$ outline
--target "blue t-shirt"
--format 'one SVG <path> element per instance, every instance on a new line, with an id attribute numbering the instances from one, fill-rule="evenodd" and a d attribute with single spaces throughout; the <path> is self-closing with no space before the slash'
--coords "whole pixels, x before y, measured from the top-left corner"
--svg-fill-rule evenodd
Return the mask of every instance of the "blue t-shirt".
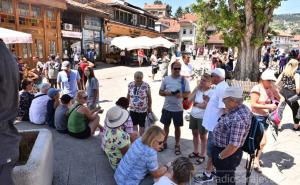
<path id="1" fill-rule="evenodd" d="M 120 162 L 115 172 L 114 177 L 118 185 L 138 185 L 144 178 L 148 172 L 152 172 L 158 169 L 158 165 L 157 152 L 152 148 L 148 146 L 143 144 L 141 138 L 138 138 L 132 145 L 127 152 Z"/>
<path id="2" fill-rule="evenodd" d="M 78 88 L 77 81 L 80 80 L 80 76 L 77 70 L 71 70 L 69 74 L 69 75 L 64 71 L 60 71 L 58 74 L 57 79 L 57 83 L 61 83 L 62 87 L 61 85 L 62 92 L 63 94 L 67 94 L 74 98 L 76 95 Z"/>

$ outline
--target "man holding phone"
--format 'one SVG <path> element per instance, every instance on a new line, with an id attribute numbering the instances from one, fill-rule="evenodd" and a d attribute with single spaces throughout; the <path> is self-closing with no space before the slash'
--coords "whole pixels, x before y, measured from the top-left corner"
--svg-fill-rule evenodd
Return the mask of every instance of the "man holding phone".
<path id="1" fill-rule="evenodd" d="M 172 119 L 175 127 L 175 155 L 181 155 L 180 146 L 180 136 L 181 132 L 180 127 L 183 126 L 183 112 L 182 99 L 188 97 L 190 92 L 190 88 L 189 83 L 185 78 L 180 75 L 181 68 L 181 64 L 179 62 L 175 62 L 171 64 L 171 70 L 172 74 L 164 78 L 161 85 L 159 93 L 160 95 L 165 97 L 164 105 L 162 110 L 162 114 L 160 122 L 164 124 L 164 133 L 165 131 L 164 145 L 163 149 L 167 149 L 167 140 L 169 131 L 169 127 Z"/>

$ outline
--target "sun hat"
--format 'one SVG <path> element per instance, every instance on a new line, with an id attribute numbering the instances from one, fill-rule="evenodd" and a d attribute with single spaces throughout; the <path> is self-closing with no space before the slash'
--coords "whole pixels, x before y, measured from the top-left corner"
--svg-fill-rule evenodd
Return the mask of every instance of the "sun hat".
<path id="1" fill-rule="evenodd" d="M 231 86 L 227 88 L 226 88 L 223 95 L 223 99 L 228 97 L 237 98 L 243 98 L 243 91 L 242 87 L 236 86 Z"/>
<path id="2" fill-rule="evenodd" d="M 125 123 L 127 121 L 129 116 L 129 112 L 127 110 L 123 109 L 119 106 L 114 106 L 107 111 L 105 121 L 106 126 L 110 128 L 115 128 L 119 127 Z"/>
<path id="3" fill-rule="evenodd" d="M 261 78 L 263 80 L 269 80 L 276 81 L 277 80 L 274 74 L 275 72 L 272 70 L 268 69 L 266 70 L 262 73 Z"/>
<path id="4" fill-rule="evenodd" d="M 66 70 L 69 66 L 70 68 L 70 62 L 68 61 L 64 61 L 63 60 L 61 69 L 64 70 Z"/>
<path id="5" fill-rule="evenodd" d="M 47 91 L 49 92 L 47 93 L 50 98 L 53 98 L 56 94 L 60 92 L 60 90 L 59 89 L 51 88 Z"/>
<path id="6" fill-rule="evenodd" d="M 220 77 L 225 78 L 225 70 L 220 68 L 216 68 L 210 72 L 212 73 L 210 74 L 214 74 Z"/>

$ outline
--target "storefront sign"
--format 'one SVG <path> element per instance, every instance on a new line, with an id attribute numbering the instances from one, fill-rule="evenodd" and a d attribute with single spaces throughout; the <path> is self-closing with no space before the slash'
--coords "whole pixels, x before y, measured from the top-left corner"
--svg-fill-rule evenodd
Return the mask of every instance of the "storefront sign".
<path id="1" fill-rule="evenodd" d="M 100 18 L 96 17 L 89 16 L 85 16 L 84 21 L 84 27 L 85 29 L 98 30 L 100 31 L 101 29 L 101 22 Z"/>
<path id="2" fill-rule="evenodd" d="M 75 32 L 62 30 L 62 36 L 64 37 L 75 38 L 82 39 L 82 33 L 80 32 Z"/>

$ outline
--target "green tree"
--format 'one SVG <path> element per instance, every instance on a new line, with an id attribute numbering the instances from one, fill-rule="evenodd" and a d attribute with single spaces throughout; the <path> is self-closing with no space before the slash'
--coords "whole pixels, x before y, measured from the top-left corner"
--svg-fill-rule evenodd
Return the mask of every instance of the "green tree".
<path id="1" fill-rule="evenodd" d="M 154 4 L 159 5 L 163 4 L 161 0 L 155 0 L 154 3 Z"/>
<path id="2" fill-rule="evenodd" d="M 175 16 L 175 17 L 179 18 L 182 17 L 183 13 L 183 10 L 181 6 L 180 5 L 176 11 Z"/>
<path id="3" fill-rule="evenodd" d="M 167 12 L 167 15 L 170 16 L 172 15 L 172 5 L 171 7 L 168 3 L 166 9 Z"/>
<path id="4" fill-rule="evenodd" d="M 261 59 L 261 52 L 262 44 L 269 30 L 269 25 L 273 16 L 274 9 L 280 6 L 282 0 L 197 0 L 196 4 L 193 4 L 193 10 L 203 16 L 205 16 L 209 25 L 214 25 L 222 35 L 226 46 L 231 47 L 238 47 L 238 61 L 235 70 L 235 78 L 238 80 L 245 80 L 249 79 L 255 82 L 258 78 L 259 72 L 259 63 Z"/>
<path id="5" fill-rule="evenodd" d="M 208 37 L 207 33 L 206 35 L 207 22 L 204 16 L 201 16 L 199 13 L 197 16 L 198 20 L 197 18 L 196 37 L 196 43 L 203 46 L 207 43 Z"/>
<path id="6" fill-rule="evenodd" d="M 187 13 L 191 13 L 191 8 L 189 7 L 185 7 L 184 10 L 184 14 Z"/>

